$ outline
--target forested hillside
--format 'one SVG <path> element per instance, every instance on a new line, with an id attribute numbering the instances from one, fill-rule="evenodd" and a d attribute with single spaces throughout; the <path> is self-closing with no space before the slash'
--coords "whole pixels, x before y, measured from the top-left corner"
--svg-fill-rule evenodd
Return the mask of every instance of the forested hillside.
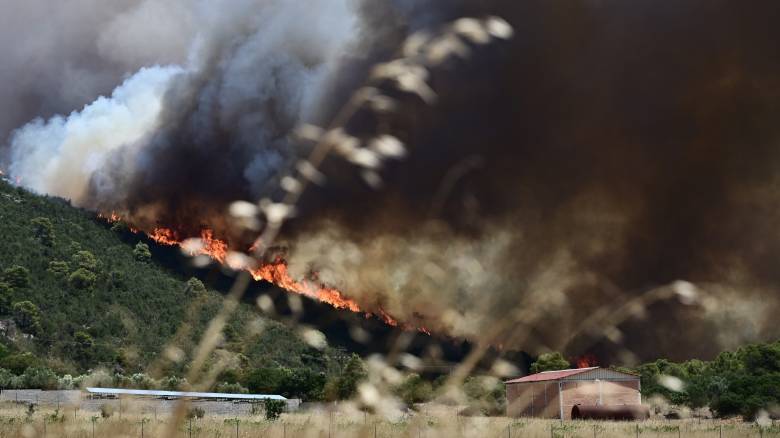
<path id="1" fill-rule="evenodd" d="M 31 366 L 53 370 L 58 375 L 77 375 L 99 368 L 107 370 L 109 375 L 141 372 L 156 364 L 164 347 L 176 335 L 176 345 L 186 356 L 177 364 L 166 364 L 161 372 L 167 375 L 181 375 L 193 346 L 222 302 L 219 293 L 206 289 L 200 280 L 184 277 L 157 264 L 155 250 L 142 242 L 142 238 L 98 220 L 92 213 L 74 208 L 67 201 L 34 195 L 3 181 L 0 185 L 0 341 L 0 367 L 19 375 Z M 250 305 L 242 305 L 226 330 L 222 352 L 233 358 L 233 374 L 246 374 L 259 367 L 304 368 L 324 373 L 334 365 L 333 357 L 345 357 L 341 353 L 328 349 L 321 351 L 307 345 L 291 329 L 260 317 Z"/>

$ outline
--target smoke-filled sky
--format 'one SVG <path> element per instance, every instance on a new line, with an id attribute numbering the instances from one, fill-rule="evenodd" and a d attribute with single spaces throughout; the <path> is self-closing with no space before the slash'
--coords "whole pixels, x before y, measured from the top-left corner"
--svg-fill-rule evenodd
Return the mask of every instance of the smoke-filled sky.
<path id="1" fill-rule="evenodd" d="M 363 302 L 452 335 L 474 337 L 501 320 L 512 323 L 499 337 L 519 349 L 548 347 L 614 352 L 619 343 L 642 357 L 708 355 L 725 346 L 779 335 L 770 317 L 778 309 L 780 248 L 778 204 L 780 111 L 779 4 L 771 1 L 688 0 L 673 2 L 499 0 L 483 1 L 320 0 L 301 2 L 274 0 L 104 2 L 83 0 L 60 3 L 3 0 L 0 18 L 0 132 L 5 168 L 31 190 L 65 197 L 86 208 L 119 211 L 146 228 L 158 224 L 186 229 L 216 224 L 230 201 L 275 193 L 278 179 L 306 150 L 288 137 L 301 122 L 326 122 L 349 92 L 362 84 L 370 64 L 391 58 L 410 31 L 438 31 L 450 18 L 495 14 L 508 20 L 516 30 L 513 41 L 476 49 L 471 59 L 431 68 L 431 84 L 440 97 L 433 107 L 408 98 L 389 124 L 410 150 L 409 158 L 386 169 L 384 190 L 367 190 L 354 168 L 336 157 L 325 164 L 329 184 L 305 196 L 299 216 L 285 235 L 291 269 L 302 275 L 311 272 Z M 603 341 L 603 333 L 580 333 L 587 318 L 606 306 L 621 323 Z M 624 319 L 616 309 L 621 301 L 644 296 L 663 296 L 666 289 L 683 298 L 646 302 Z M 364 133 L 374 128 L 358 120 L 349 128 Z"/>

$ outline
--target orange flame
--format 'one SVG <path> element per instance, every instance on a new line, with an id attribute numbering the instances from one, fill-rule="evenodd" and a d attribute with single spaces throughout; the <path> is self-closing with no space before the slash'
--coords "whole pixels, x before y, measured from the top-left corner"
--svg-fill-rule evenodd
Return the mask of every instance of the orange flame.
<path id="1" fill-rule="evenodd" d="M 263 280 L 274 284 L 288 291 L 324 302 L 338 309 L 345 309 L 353 312 L 376 316 L 389 325 L 398 327 L 399 323 L 381 308 L 375 313 L 366 312 L 361 309 L 357 302 L 345 297 L 339 290 L 319 285 L 309 280 L 296 280 L 289 274 L 287 262 L 280 259 L 273 263 L 265 264 L 259 267 L 245 267 L 256 281 Z M 207 255 L 217 262 L 230 265 L 229 260 L 229 246 L 225 241 L 215 238 L 212 230 L 205 229 L 201 231 L 200 241 L 198 245 L 184 245 L 185 249 L 193 256 L 200 255 Z M 160 244 L 170 246 L 182 245 L 182 240 L 178 238 L 175 231 L 165 228 L 156 228 L 148 235 L 151 239 Z M 425 333 L 431 334 L 426 330 L 420 329 Z"/>
<path id="2" fill-rule="evenodd" d="M 401 324 L 380 307 L 375 312 L 368 312 L 361 309 L 357 302 L 345 297 L 339 290 L 321 285 L 311 280 L 296 280 L 289 274 L 287 262 L 281 259 L 258 267 L 254 267 L 243 264 L 232 263 L 228 244 L 224 241 L 214 237 L 213 231 L 209 229 L 202 229 L 199 241 L 195 242 L 189 242 L 181 239 L 173 229 L 159 227 L 147 234 L 149 238 L 162 245 L 169 246 L 179 246 L 191 256 L 205 255 L 222 264 L 227 265 L 234 269 L 246 269 L 256 281 L 264 280 L 288 291 L 324 302 L 338 309 L 345 309 L 357 313 L 365 313 L 366 317 L 375 316 L 387 324 L 394 327 L 400 327 L 406 330 L 414 328 L 405 324 Z M 121 216 L 112 211 L 109 216 L 99 212 L 98 217 L 112 223 L 122 221 Z M 422 326 L 415 329 L 426 334 L 431 335 L 430 331 Z M 137 229 L 130 227 L 132 233 L 139 233 Z M 249 251 L 253 252 L 257 241 Z"/>
<path id="3" fill-rule="evenodd" d="M 598 361 L 596 357 L 592 354 L 587 354 L 576 358 L 576 362 L 577 368 L 587 368 L 591 367 L 598 366 Z"/>

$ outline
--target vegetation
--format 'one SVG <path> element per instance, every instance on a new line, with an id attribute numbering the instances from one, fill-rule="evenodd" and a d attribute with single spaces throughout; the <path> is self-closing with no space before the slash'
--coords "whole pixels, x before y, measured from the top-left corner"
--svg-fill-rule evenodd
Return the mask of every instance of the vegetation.
<path id="1" fill-rule="evenodd" d="M 274 422 L 265 419 L 261 409 L 251 416 L 233 417 L 218 416 L 206 412 L 201 419 L 196 418 L 177 428 L 177 432 L 170 434 L 170 418 L 162 412 L 152 416 L 147 412 L 132 412 L 131 406 L 124 405 L 122 418 L 117 414 L 112 406 L 105 405 L 105 414 L 79 410 L 74 414 L 71 409 L 65 407 L 64 421 L 51 421 L 58 412 L 51 407 L 39 407 L 27 415 L 27 406 L 7 406 L 0 412 L 4 421 L 0 422 L 0 437 L 44 436 L 44 425 L 47 437 L 90 437 L 94 426 L 95 437 L 140 437 L 143 422 L 144 436 L 180 438 L 195 437 L 229 437 L 238 436 L 297 437 L 316 437 L 327 436 L 357 438 L 390 437 L 506 437 L 555 438 L 575 437 L 618 438 L 633 437 L 676 438 L 680 436 L 688 438 L 739 437 L 776 437 L 780 432 L 780 426 L 720 421 L 709 422 L 691 421 L 650 421 L 639 424 L 622 422 L 589 421 L 561 422 L 557 420 L 463 417 L 447 407 L 425 412 L 410 413 L 391 419 L 359 413 L 335 412 L 282 413 Z"/>
<path id="2" fill-rule="evenodd" d="M 533 374 L 545 371 L 549 371 L 567 369 L 571 368 L 571 364 L 565 359 L 561 353 L 557 352 L 541 354 L 536 361 L 530 366 L 530 372 Z"/>
<path id="3" fill-rule="evenodd" d="M 265 418 L 269 420 L 277 420 L 281 415 L 284 411 L 286 404 L 283 400 L 266 399 L 264 402 Z"/>
<path id="4" fill-rule="evenodd" d="M 69 386 L 90 377 L 118 386 L 139 386 L 182 387 L 189 357 L 209 322 L 221 307 L 221 295 L 196 278 L 183 277 L 155 263 L 155 247 L 120 223 L 109 224 L 61 199 L 38 196 L 0 180 L 0 232 L 4 237 L 0 242 L 0 321 L 9 328 L 0 331 L 0 384 L 5 388 L 44 388 Z M 252 380 L 254 370 L 271 370 L 282 377 L 277 386 L 264 388 L 284 395 L 321 400 L 326 382 L 341 378 L 343 352 L 330 348 L 318 349 L 301 340 L 293 330 L 281 324 L 260 318 L 251 306 L 242 304 L 225 329 L 225 340 L 217 354 L 231 358 L 228 369 L 215 384 L 218 390 L 236 392 L 261 389 L 257 379 Z M 156 367 L 157 379 L 132 378 L 143 374 L 169 343 L 173 342 L 183 356 Z M 112 370 L 110 373 L 88 371 L 98 369 Z"/>
<path id="5" fill-rule="evenodd" d="M 674 363 L 664 359 L 639 366 L 636 370 L 642 377 L 643 398 L 658 395 L 663 397 L 675 404 L 695 408 L 709 406 L 719 417 L 740 416 L 752 420 L 761 410 L 780 405 L 780 341 L 772 343 L 749 345 L 743 347 L 734 352 L 723 352 L 711 361 L 692 360 L 681 363 Z"/>

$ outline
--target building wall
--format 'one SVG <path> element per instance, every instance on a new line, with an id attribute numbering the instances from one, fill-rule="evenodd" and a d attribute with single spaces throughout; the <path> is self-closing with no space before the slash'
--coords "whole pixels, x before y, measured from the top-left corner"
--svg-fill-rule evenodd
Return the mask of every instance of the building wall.
<path id="1" fill-rule="evenodd" d="M 558 385 L 558 381 L 549 381 L 547 382 L 540 382 L 508 384 L 506 389 L 507 393 L 507 416 L 513 417 L 559 418 L 560 406 Z"/>
<path id="2" fill-rule="evenodd" d="M 636 405 L 641 404 L 639 379 L 631 380 L 618 380 L 620 381 L 598 380 L 554 381 L 506 384 L 507 406 L 507 416 L 515 417 L 560 418 L 562 405 L 564 419 L 571 419 L 571 411 L 574 405 Z M 562 402 L 559 398 L 559 382 L 561 386 L 561 392 Z"/>
<path id="3" fill-rule="evenodd" d="M 630 380 L 615 381 L 601 380 L 579 381 L 565 381 L 561 382 L 562 388 L 562 399 L 564 419 L 571 419 L 571 413 L 573 406 L 580 404 L 583 405 L 637 405 L 641 404 L 639 380 Z"/>
<path id="4" fill-rule="evenodd" d="M 37 405 L 54 408 L 59 407 L 68 411 L 73 410 L 96 413 L 104 406 L 110 407 L 117 415 L 120 411 L 146 415 L 169 414 L 173 412 L 178 404 L 177 400 L 131 397 L 123 397 L 121 401 L 117 399 L 111 399 L 91 398 L 86 394 L 78 390 L 55 390 L 51 391 L 33 390 L 1 390 L 0 395 L 0 402 L 7 402 L 23 404 L 33 403 Z M 206 415 L 238 415 L 247 416 L 252 414 L 252 403 L 236 401 L 213 401 L 200 400 L 191 402 L 190 406 L 202 408 Z M 288 399 L 286 403 L 288 412 L 297 411 L 301 402 L 301 399 Z"/>

